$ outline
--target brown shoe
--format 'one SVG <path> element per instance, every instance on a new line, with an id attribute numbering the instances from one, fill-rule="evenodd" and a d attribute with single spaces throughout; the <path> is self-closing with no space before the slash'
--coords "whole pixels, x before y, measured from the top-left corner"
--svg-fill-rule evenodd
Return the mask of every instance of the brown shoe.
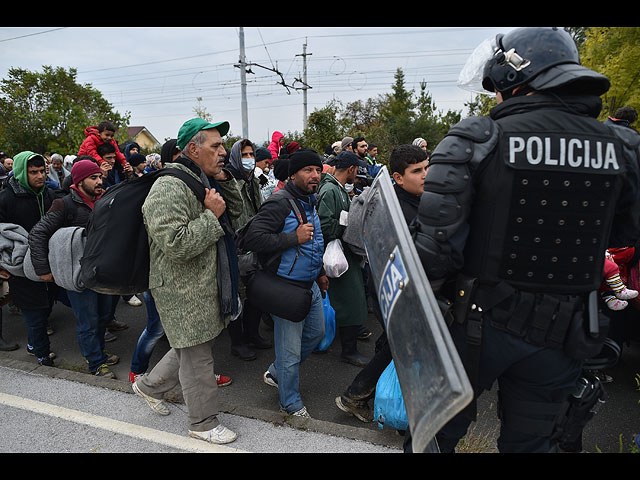
<path id="1" fill-rule="evenodd" d="M 123 330 L 129 328 L 129 326 L 125 323 L 117 321 L 114 316 L 111 322 L 107 325 L 107 329 L 111 331 L 116 331 Z"/>

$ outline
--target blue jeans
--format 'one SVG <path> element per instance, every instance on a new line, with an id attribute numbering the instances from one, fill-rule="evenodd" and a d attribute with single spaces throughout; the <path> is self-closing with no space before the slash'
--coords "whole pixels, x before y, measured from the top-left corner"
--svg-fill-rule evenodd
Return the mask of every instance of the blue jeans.
<path id="1" fill-rule="evenodd" d="M 143 296 L 147 311 L 147 322 L 146 327 L 139 338 L 133 356 L 131 366 L 131 371 L 135 374 L 142 374 L 146 372 L 149 364 L 149 360 L 153 350 L 157 343 L 164 334 L 164 330 L 162 326 L 158 312 L 153 297 L 149 291 L 145 291 Z"/>
<path id="2" fill-rule="evenodd" d="M 50 352 L 50 344 L 47 332 L 47 321 L 50 315 L 51 309 L 25 309 L 21 309 L 27 328 L 28 345 L 36 357 L 40 359 L 48 356 Z"/>
<path id="3" fill-rule="evenodd" d="M 111 295 L 101 294 L 88 289 L 81 292 L 66 291 L 76 318 L 77 337 L 81 353 L 88 362 L 90 371 L 95 371 L 106 362 L 107 357 L 104 351 L 104 337 L 106 329 L 106 325 L 110 322 L 113 305 L 113 299 Z"/>
<path id="4" fill-rule="evenodd" d="M 325 326 L 321 292 L 315 281 L 312 288 L 313 297 L 310 311 L 304 320 L 300 322 L 294 322 L 272 315 L 274 322 L 274 339 L 276 359 L 269 367 L 268 371 L 276 380 L 278 384 L 280 407 L 288 413 L 293 413 L 299 410 L 304 406 L 299 392 L 299 369 L 301 364 L 312 352 L 324 337 Z"/>

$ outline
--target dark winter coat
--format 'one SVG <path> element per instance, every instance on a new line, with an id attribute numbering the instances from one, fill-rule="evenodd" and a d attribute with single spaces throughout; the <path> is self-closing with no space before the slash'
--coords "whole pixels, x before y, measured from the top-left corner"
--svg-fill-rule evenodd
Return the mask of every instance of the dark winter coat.
<path id="1" fill-rule="evenodd" d="M 280 195 L 272 195 L 264 202 L 252 221 L 246 236 L 246 250 L 257 252 L 261 263 L 266 270 L 287 279 L 303 283 L 312 283 L 320 276 L 324 274 L 323 263 L 324 242 L 321 232 L 320 222 L 316 210 L 315 195 L 304 196 L 288 181 L 284 188 L 295 197 L 303 209 L 308 223 L 313 223 L 314 229 L 314 234 L 311 240 L 303 244 L 298 244 L 296 230 L 300 224 L 288 200 Z"/>
<path id="2" fill-rule="evenodd" d="M 52 272 L 48 260 L 49 247 L 49 240 L 58 229 L 66 227 L 86 227 L 88 223 L 92 210 L 82 199 L 76 190 L 72 188 L 67 196 L 55 199 L 47 213 L 33 228 L 30 232 L 29 239 L 29 243 L 32 263 L 36 274 L 41 276 Z"/>
<path id="3" fill-rule="evenodd" d="M 35 194 L 22 186 L 15 176 L 10 176 L 7 182 L 7 186 L 0 193 L 0 222 L 20 225 L 29 233 L 41 218 L 41 206 Z M 23 277 L 12 276 L 9 280 L 9 286 L 10 294 L 14 304 L 22 309 L 45 309 L 50 307 L 57 288 L 54 283 L 35 282 Z M 45 186 L 41 198 L 43 202 L 44 211 L 50 208 L 55 198 L 54 192 Z"/>

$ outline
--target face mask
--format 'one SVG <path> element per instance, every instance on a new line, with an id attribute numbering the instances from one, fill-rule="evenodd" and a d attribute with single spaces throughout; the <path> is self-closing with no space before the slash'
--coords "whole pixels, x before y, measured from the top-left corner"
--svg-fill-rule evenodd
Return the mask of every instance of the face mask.
<path id="1" fill-rule="evenodd" d="M 354 184 L 352 184 L 346 183 L 344 186 L 345 189 L 348 193 L 352 191 L 354 187 Z"/>
<path id="2" fill-rule="evenodd" d="M 255 159 L 253 158 L 242 158 L 242 163 L 243 169 L 247 172 L 248 172 L 252 171 L 255 167 Z"/>

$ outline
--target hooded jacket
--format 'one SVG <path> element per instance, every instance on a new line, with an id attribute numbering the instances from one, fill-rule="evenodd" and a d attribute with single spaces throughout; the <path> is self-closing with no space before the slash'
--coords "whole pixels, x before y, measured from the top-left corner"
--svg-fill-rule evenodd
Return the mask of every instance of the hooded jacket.
<path id="1" fill-rule="evenodd" d="M 272 139 L 268 147 L 269 152 L 270 151 L 272 155 L 272 159 L 275 160 L 278 156 L 280 149 L 280 140 L 285 136 L 280 132 L 275 130 L 272 135 Z"/>
<path id="2" fill-rule="evenodd" d="M 233 229 L 237 230 L 243 226 L 256 214 L 262 203 L 262 198 L 259 180 L 255 176 L 253 170 L 248 176 L 242 165 L 241 140 L 234 143 L 229 156 L 229 164 L 226 170 L 235 178 L 243 200 L 243 209 L 241 215 L 232 218 Z"/>
<path id="3" fill-rule="evenodd" d="M 27 161 L 35 156 L 40 156 L 32 151 L 25 151 L 14 156 L 13 175 L 7 179 L 7 187 L 0 191 L 0 223 L 12 223 L 20 226 L 29 233 L 45 214 L 55 199 L 54 192 L 44 185 L 40 191 L 36 192 L 28 185 L 27 168 Z M 55 284 L 40 282 L 34 282 L 24 277 L 12 276 L 9 280 L 9 286 L 13 302 L 20 308 L 29 309 L 42 309 L 49 308 L 52 303 L 52 295 L 56 293 Z"/>
<path id="4" fill-rule="evenodd" d="M 96 159 L 100 164 L 103 160 L 97 152 L 97 148 L 104 143 L 98 131 L 97 126 L 90 126 L 85 129 L 85 138 L 78 152 L 78 156 L 85 155 L 89 155 Z M 123 166 L 126 164 L 126 159 L 122 152 L 119 150 L 117 142 L 111 139 L 111 143 L 116 147 L 116 161 Z"/>

